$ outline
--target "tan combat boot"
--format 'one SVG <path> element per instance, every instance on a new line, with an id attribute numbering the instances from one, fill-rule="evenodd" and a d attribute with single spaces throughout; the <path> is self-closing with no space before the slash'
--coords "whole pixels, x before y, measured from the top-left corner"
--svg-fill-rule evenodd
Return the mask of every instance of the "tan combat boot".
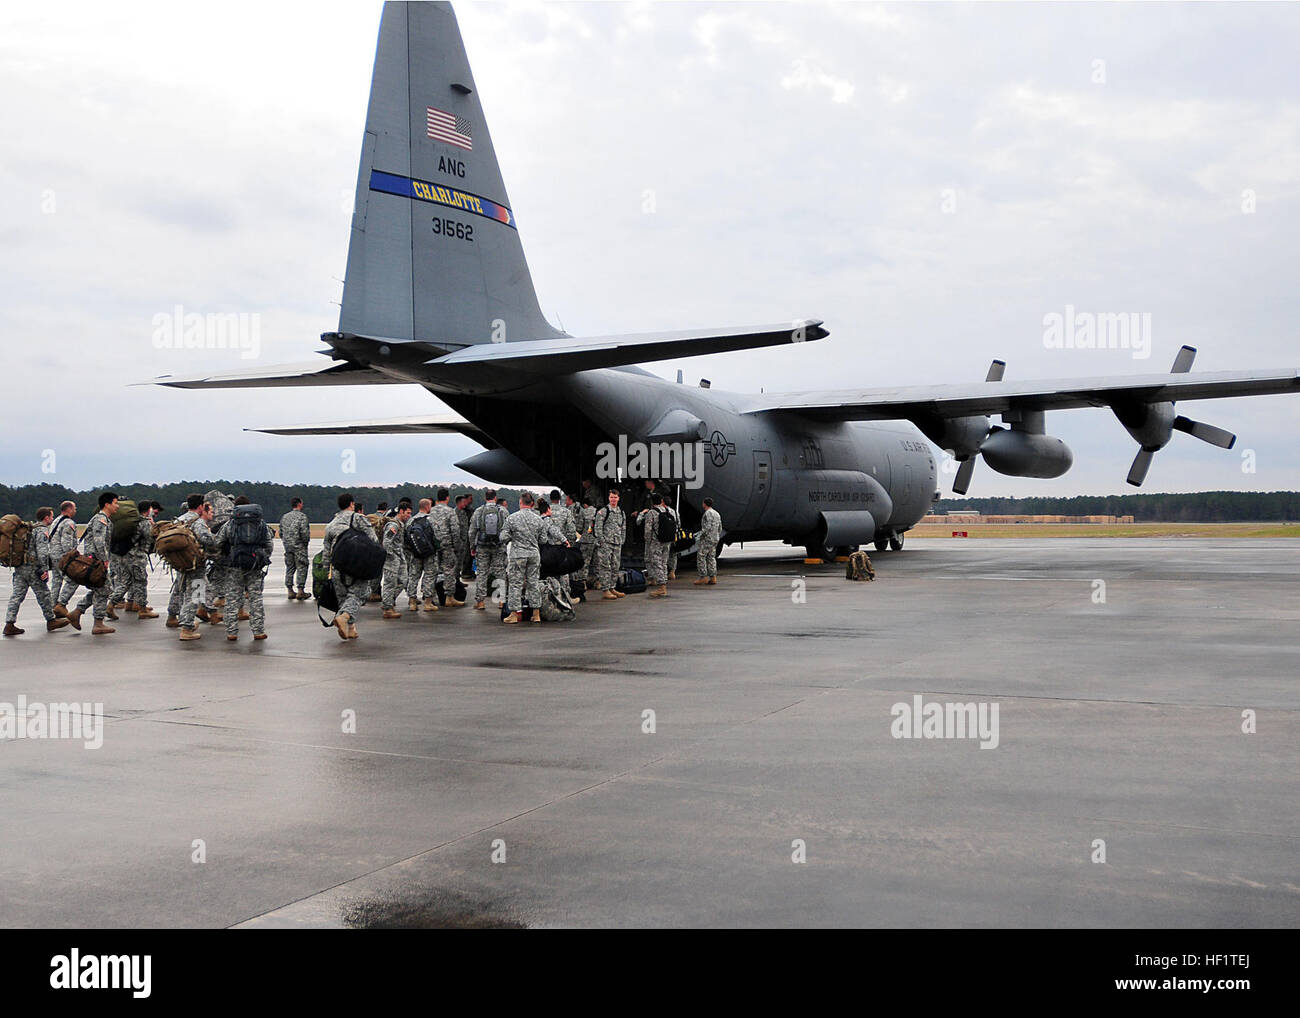
<path id="1" fill-rule="evenodd" d="M 707 577 L 701 575 L 697 580 L 693 581 L 693 585 L 707 585 L 709 581 Z"/>
<path id="2" fill-rule="evenodd" d="M 533 623 L 541 623 L 540 610 L 535 608 L 533 608 L 532 615 L 530 621 Z"/>
<path id="3" fill-rule="evenodd" d="M 192 627 L 182 627 L 179 637 L 179 641 L 192 641 L 201 639 L 201 633 L 196 626 Z"/>
<path id="4" fill-rule="evenodd" d="M 253 640 L 258 641 L 262 641 L 268 639 L 268 634 L 264 632 L 259 633 L 255 633 L 253 636 Z"/>
<path id="5" fill-rule="evenodd" d="M 419 603 L 415 597 L 408 597 L 408 611 L 414 612 L 419 609 Z"/>
<path id="6" fill-rule="evenodd" d="M 69 613 L 65 605 L 61 604 L 55 604 L 53 607 L 53 611 L 56 617 L 63 618 L 68 618 Z"/>
<path id="7" fill-rule="evenodd" d="M 215 626 L 224 623 L 224 612 L 219 611 L 209 613 L 209 622 Z"/>
<path id="8" fill-rule="evenodd" d="M 158 613 L 154 612 L 149 605 L 146 605 L 138 607 L 138 618 L 141 620 L 153 619 L 159 617 Z"/>
<path id="9" fill-rule="evenodd" d="M 238 639 L 238 633 L 228 633 L 226 639 L 230 642 L 236 642 Z"/>
<path id="10" fill-rule="evenodd" d="M 435 612 L 439 610 L 439 607 L 432 598 L 425 598 L 423 605 L 423 610 L 427 612 Z"/>
<path id="11" fill-rule="evenodd" d="M 92 635 L 105 635 L 115 633 L 115 628 L 105 625 L 103 619 L 96 619 L 92 628 Z"/>
<path id="12" fill-rule="evenodd" d="M 610 590 L 605 590 L 602 595 L 601 599 L 612 600 L 618 600 L 618 595 L 614 591 Z"/>
<path id="13" fill-rule="evenodd" d="M 83 613 L 83 609 L 76 609 L 68 614 L 68 619 L 73 628 L 79 631 L 81 630 L 81 618 Z"/>
<path id="14" fill-rule="evenodd" d="M 179 628 L 180 624 L 179 617 L 174 615 L 169 614 L 165 623 L 166 628 Z"/>
<path id="15" fill-rule="evenodd" d="M 382 614 L 382 619 L 396 619 L 400 620 L 402 618 L 402 614 L 394 609 L 385 608 Z"/>
<path id="16" fill-rule="evenodd" d="M 207 622 L 211 620 L 211 616 L 205 605 L 200 605 L 196 610 L 196 618 L 202 621 Z"/>
<path id="17" fill-rule="evenodd" d="M 3 636 L 16 636 L 23 635 L 26 631 L 18 627 L 14 623 L 10 622 L 11 623 L 6 623 L 3 632 Z"/>
<path id="18" fill-rule="evenodd" d="M 338 612 L 335 617 L 334 624 L 342 640 L 347 640 L 350 617 L 347 613 Z"/>
<path id="19" fill-rule="evenodd" d="M 110 601 L 108 604 L 106 617 L 110 620 L 116 621 L 118 620 L 118 616 L 115 611 L 115 607 L 114 602 Z"/>
<path id="20" fill-rule="evenodd" d="M 716 585 L 717 581 L 716 576 L 711 576 L 708 580 L 708 585 Z"/>
<path id="21" fill-rule="evenodd" d="M 126 604 L 125 611 L 129 613 L 137 613 L 140 609 L 139 605 L 132 601 Z"/>
<path id="22" fill-rule="evenodd" d="M 291 588 L 289 588 L 287 594 L 287 599 L 291 601 L 297 600 L 298 596 L 296 592 Z"/>
<path id="23" fill-rule="evenodd" d="M 677 576 L 675 570 L 669 572 L 668 576 L 668 580 L 672 581 L 677 579 Z"/>
<path id="24" fill-rule="evenodd" d="M 237 619 L 239 621 L 250 621 L 250 615 L 246 610 L 242 609 L 238 612 Z"/>
<path id="25" fill-rule="evenodd" d="M 504 624 L 518 624 L 521 620 L 521 612 L 514 612 L 509 614 L 502 620 Z"/>
<path id="26" fill-rule="evenodd" d="M 454 596 L 449 595 L 445 597 L 445 607 L 459 607 L 464 606 L 465 602 L 464 601 L 455 599 Z"/>
<path id="27" fill-rule="evenodd" d="M 68 625 L 69 623 L 67 619 L 56 618 L 47 621 L 47 632 L 53 632 Z"/>
<path id="28" fill-rule="evenodd" d="M 213 603 L 213 608 L 220 609 L 224 607 L 226 602 L 225 598 L 222 596 L 216 599 Z"/>
<path id="29" fill-rule="evenodd" d="M 619 591 L 616 588 L 613 592 L 616 598 L 623 598 L 627 596 L 625 592 Z"/>
<path id="30" fill-rule="evenodd" d="M 358 638 L 359 635 L 354 622 L 351 618 L 349 618 L 347 635 L 348 639 L 354 640 Z"/>

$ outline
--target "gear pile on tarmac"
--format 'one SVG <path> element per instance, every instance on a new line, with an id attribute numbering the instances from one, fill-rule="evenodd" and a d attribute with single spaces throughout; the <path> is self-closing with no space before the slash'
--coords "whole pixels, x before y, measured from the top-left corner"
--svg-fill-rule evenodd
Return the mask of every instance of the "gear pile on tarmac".
<path id="1" fill-rule="evenodd" d="M 601 600 L 621 600 L 632 570 L 623 569 L 623 552 L 630 527 L 637 527 L 644 541 L 644 581 L 650 598 L 668 597 L 668 582 L 676 579 L 680 518 L 661 493 L 648 482 L 644 507 L 634 514 L 620 507 L 621 493 L 612 488 L 597 507 L 597 490 L 586 481 L 579 500 L 552 489 L 549 500 L 524 492 L 514 513 L 493 488 L 486 491 L 486 502 L 471 511 L 472 495 L 438 488 L 433 498 L 402 498 L 392 510 L 384 502 L 369 516 L 349 491 L 337 496 L 338 512 L 325 528 L 323 551 L 314 560 L 309 556 L 310 524 L 297 497 L 278 525 L 288 601 L 306 601 L 309 572 L 322 610 L 334 610 L 333 627 L 342 641 L 358 639 L 356 620 L 365 603 L 380 602 L 383 620 L 400 620 L 399 599 L 405 593 L 408 615 L 466 606 L 472 583 L 474 611 L 504 605 L 502 623 L 541 622 L 544 615 L 574 619 L 573 601 L 586 602 L 586 590 L 599 590 Z M 181 642 L 201 640 L 200 622 L 225 626 L 227 642 L 239 641 L 239 622 L 249 622 L 254 641 L 267 640 L 263 583 L 272 570 L 276 535 L 247 497 L 212 492 L 188 496 L 183 512 L 173 521 L 159 520 L 162 504 L 148 500 L 135 507 L 111 490 L 99 494 L 97 511 L 78 537 L 74 502 L 39 509 L 32 525 L 9 516 L 28 538 L 5 545 L 14 577 L 3 636 L 24 636 L 16 618 L 29 591 L 35 596 L 51 633 L 69 626 L 81 631 L 84 612 L 91 611 L 93 636 L 113 635 L 120 610 L 144 621 L 160 617 L 147 603 L 148 571 L 156 565 L 172 572 L 165 627 L 178 630 Z M 697 586 L 717 585 L 717 549 L 723 521 L 706 498 L 697 539 Z M 541 578 L 543 547 L 578 548 L 582 558 L 566 576 Z"/>

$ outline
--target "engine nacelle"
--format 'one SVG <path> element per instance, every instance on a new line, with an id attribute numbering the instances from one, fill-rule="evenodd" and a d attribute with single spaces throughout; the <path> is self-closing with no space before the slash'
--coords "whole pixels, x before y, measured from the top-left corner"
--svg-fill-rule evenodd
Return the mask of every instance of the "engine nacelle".
<path id="1" fill-rule="evenodd" d="M 965 460 L 977 454 L 990 428 L 990 417 L 983 415 L 938 419 L 917 422 L 926 436 L 942 449 L 949 452 L 958 460 Z"/>
<path id="2" fill-rule="evenodd" d="M 1073 464 L 1073 454 L 1063 441 L 1052 436 L 1016 430 L 997 430 L 985 440 L 980 451 L 987 464 L 997 472 L 1011 476 L 1041 478 L 1056 478 L 1067 472 Z"/>

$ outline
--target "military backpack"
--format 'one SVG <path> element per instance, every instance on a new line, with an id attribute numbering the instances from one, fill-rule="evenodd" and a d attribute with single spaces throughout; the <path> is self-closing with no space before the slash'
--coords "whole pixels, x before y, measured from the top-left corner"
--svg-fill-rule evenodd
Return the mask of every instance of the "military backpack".
<path id="1" fill-rule="evenodd" d="M 866 553 L 862 551 L 857 551 L 850 554 L 846 568 L 846 579 L 852 581 L 869 581 L 874 580 L 876 574 Z"/>
<path id="2" fill-rule="evenodd" d="M 269 566 L 270 559 L 265 547 L 268 535 L 261 507 L 255 504 L 236 505 L 228 526 L 227 552 L 222 564 L 241 571 L 262 570 Z"/>
<path id="3" fill-rule="evenodd" d="M 142 517 L 135 502 L 131 500 L 120 499 L 117 510 L 111 518 L 111 531 L 109 537 L 109 549 L 112 554 L 122 556 L 131 553 L 137 528 Z"/>
<path id="4" fill-rule="evenodd" d="M 16 568 L 26 564 L 28 545 L 31 535 L 32 525 L 24 521 L 17 514 L 10 514 L 0 518 L 0 565 Z"/>
<path id="5" fill-rule="evenodd" d="M 176 571 L 184 573 L 193 571 L 204 561 L 205 557 L 201 544 L 189 525 L 175 521 L 169 521 L 155 525 L 155 552 Z"/>

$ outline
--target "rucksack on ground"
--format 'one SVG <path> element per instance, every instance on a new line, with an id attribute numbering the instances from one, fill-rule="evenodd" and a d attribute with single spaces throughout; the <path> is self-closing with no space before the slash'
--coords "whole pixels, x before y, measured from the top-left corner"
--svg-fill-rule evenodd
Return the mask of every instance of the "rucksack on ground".
<path id="1" fill-rule="evenodd" d="M 135 501 L 120 498 L 117 510 L 111 518 L 111 531 L 109 539 L 110 553 L 117 555 L 128 555 L 132 549 L 137 528 L 142 517 Z"/>
<path id="2" fill-rule="evenodd" d="M 850 554 L 846 568 L 846 579 L 852 581 L 873 581 L 876 575 L 869 558 L 865 552 L 857 551 Z"/>
<path id="3" fill-rule="evenodd" d="M 566 588 L 568 584 L 562 584 L 558 578 L 550 578 L 542 582 L 543 593 L 540 615 L 544 622 L 570 622 L 576 620 L 576 611 Z"/>
<path id="4" fill-rule="evenodd" d="M 17 514 L 9 514 L 0 518 L 0 565 L 16 568 L 26 563 L 28 545 L 31 535 L 32 525 L 24 521 Z"/>
<path id="5" fill-rule="evenodd" d="M 331 551 L 331 563 L 335 571 L 357 580 L 373 580 L 382 576 L 386 555 L 385 550 L 368 535 L 364 526 L 357 526 L 355 515 L 347 530 L 334 539 Z"/>
<path id="6" fill-rule="evenodd" d="M 197 568 L 204 560 L 205 556 L 201 545 L 190 527 L 176 521 L 168 521 L 155 527 L 155 551 L 170 567 L 179 572 L 190 572 Z"/>
<path id="7" fill-rule="evenodd" d="M 640 570 L 629 568 L 620 573 L 616 581 L 616 589 L 626 594 L 643 593 L 646 589 L 647 584 L 644 572 Z"/>
<path id="8" fill-rule="evenodd" d="M 676 535 L 676 529 L 675 520 L 669 512 L 658 509 L 655 531 L 655 539 L 660 542 L 667 543 L 673 541 Z"/>
<path id="9" fill-rule="evenodd" d="M 270 559 L 265 547 L 267 531 L 261 506 L 254 504 L 237 505 L 228 524 L 227 537 L 228 550 L 223 564 L 242 571 L 261 570 L 269 567 Z"/>

